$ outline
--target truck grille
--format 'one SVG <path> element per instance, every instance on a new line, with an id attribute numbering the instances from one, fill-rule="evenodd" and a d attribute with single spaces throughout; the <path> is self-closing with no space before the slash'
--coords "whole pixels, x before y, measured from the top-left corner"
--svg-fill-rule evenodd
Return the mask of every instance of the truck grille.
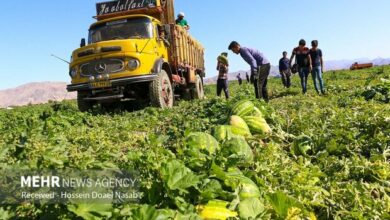
<path id="1" fill-rule="evenodd" d="M 102 60 L 97 60 L 82 64 L 80 67 L 82 77 L 83 76 L 92 76 L 102 74 L 110 74 L 119 72 L 123 70 L 125 65 L 124 66 L 124 61 L 121 59 L 100 59 Z"/>

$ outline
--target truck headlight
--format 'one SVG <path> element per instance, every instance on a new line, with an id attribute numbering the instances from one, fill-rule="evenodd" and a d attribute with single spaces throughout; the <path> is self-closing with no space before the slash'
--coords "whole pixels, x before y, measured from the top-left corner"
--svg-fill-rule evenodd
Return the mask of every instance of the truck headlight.
<path id="1" fill-rule="evenodd" d="M 139 69 L 140 63 L 137 59 L 130 59 L 128 62 L 128 68 L 132 71 L 137 69 L 138 67 Z"/>
<path id="2" fill-rule="evenodd" d="M 76 68 L 71 68 L 69 72 L 70 77 L 72 78 L 76 77 L 77 73 L 77 72 Z"/>

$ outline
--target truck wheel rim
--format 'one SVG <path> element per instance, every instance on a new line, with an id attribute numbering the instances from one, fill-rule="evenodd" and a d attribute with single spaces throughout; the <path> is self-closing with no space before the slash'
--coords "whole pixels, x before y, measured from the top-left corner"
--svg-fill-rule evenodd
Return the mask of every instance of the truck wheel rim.
<path id="1" fill-rule="evenodd" d="M 171 100 L 170 96 L 171 92 L 170 85 L 169 81 L 166 79 L 164 79 L 162 83 L 162 96 L 164 101 L 166 105 L 169 105 L 170 103 L 170 98 Z"/>

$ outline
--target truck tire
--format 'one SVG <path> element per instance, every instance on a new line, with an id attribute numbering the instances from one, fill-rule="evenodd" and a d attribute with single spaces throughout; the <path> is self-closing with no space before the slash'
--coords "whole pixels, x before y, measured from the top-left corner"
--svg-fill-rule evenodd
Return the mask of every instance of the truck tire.
<path id="1" fill-rule="evenodd" d="M 152 106 L 162 108 L 171 108 L 173 107 L 174 99 L 174 93 L 170 79 L 168 75 L 165 70 L 161 70 L 157 77 L 154 81 L 150 83 L 149 90 L 149 95 L 151 103 Z"/>
<path id="2" fill-rule="evenodd" d="M 198 74 L 196 77 L 196 81 L 194 86 L 195 87 L 191 89 L 192 97 L 194 99 L 204 99 L 204 89 L 202 79 Z"/>
<path id="3" fill-rule="evenodd" d="M 77 95 L 77 101 L 78 109 L 82 112 L 86 112 L 93 108 L 93 103 L 88 101 L 86 101 L 83 99 L 87 97 L 87 94 L 82 92 L 78 92 Z"/>

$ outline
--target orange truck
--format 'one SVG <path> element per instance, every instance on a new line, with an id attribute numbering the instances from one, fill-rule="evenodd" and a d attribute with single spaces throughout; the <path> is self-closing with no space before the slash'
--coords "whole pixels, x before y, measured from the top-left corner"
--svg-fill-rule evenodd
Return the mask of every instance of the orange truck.
<path id="1" fill-rule="evenodd" d="M 355 70 L 369 68 L 373 67 L 373 63 L 368 63 L 360 64 L 356 62 L 352 64 L 350 68 L 350 70 Z"/>
<path id="2" fill-rule="evenodd" d="M 172 107 L 175 98 L 190 99 L 200 99 L 204 98 L 203 79 L 205 75 L 204 56 L 204 47 L 184 28 L 175 24 L 174 0 L 116 0 L 96 4 L 97 22 L 91 25 L 89 29 L 89 40 L 82 39 L 80 47 L 73 52 L 71 61 L 69 74 L 71 78 L 71 84 L 66 87 L 69 92 L 77 92 L 77 103 L 80 111 L 87 111 L 97 104 L 108 106 L 116 102 L 131 100 L 141 103 L 147 103 L 155 107 L 166 108 Z"/>

